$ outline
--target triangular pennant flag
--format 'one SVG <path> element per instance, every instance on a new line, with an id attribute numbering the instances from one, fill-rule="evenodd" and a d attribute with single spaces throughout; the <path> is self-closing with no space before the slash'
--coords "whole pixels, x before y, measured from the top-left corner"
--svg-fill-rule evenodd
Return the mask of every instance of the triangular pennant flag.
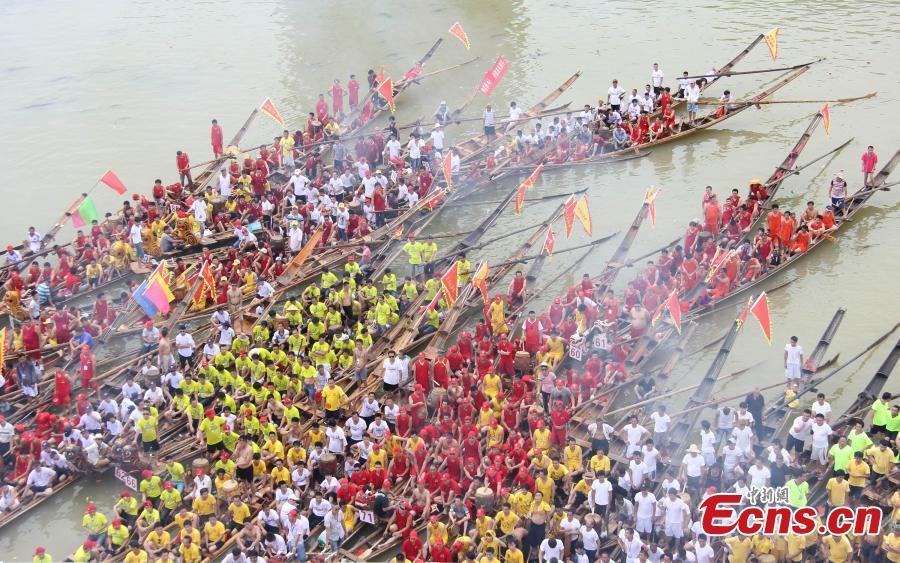
<path id="1" fill-rule="evenodd" d="M 283 127 L 286 127 L 285 122 L 278 112 L 270 98 L 266 98 L 266 99 L 262 104 L 260 108 L 264 113 L 277 122 Z"/>
<path id="2" fill-rule="evenodd" d="M 567 239 L 570 238 L 572 230 L 574 226 L 576 201 L 575 195 L 573 194 L 565 201 L 563 213 L 565 227 L 565 234 Z"/>
<path id="3" fill-rule="evenodd" d="M 535 169 L 529 177 L 523 182 L 523 186 L 529 188 L 533 186 L 537 179 L 543 167 L 543 163 L 540 163 Z"/>
<path id="4" fill-rule="evenodd" d="M 661 190 L 655 189 L 652 185 L 646 193 L 644 203 L 648 205 L 648 208 L 645 217 L 651 219 L 651 226 L 655 228 L 656 221 L 655 204 L 655 200 Z"/>
<path id="5" fill-rule="evenodd" d="M 526 185 L 523 183 L 518 189 L 515 198 L 515 214 L 520 216 L 524 206 L 524 202 L 526 193 Z"/>
<path id="6" fill-rule="evenodd" d="M 388 102 L 391 112 L 395 112 L 396 110 L 393 93 L 393 84 L 390 78 L 387 78 L 385 81 L 381 82 L 377 88 L 377 92 Z"/>
<path id="7" fill-rule="evenodd" d="M 769 305 L 767 295 L 764 291 L 749 308 L 749 310 L 758 321 L 765 337 L 770 346 L 772 343 L 772 329 Z"/>
<path id="8" fill-rule="evenodd" d="M 484 77 L 478 90 L 486 96 L 489 96 L 504 75 L 509 65 L 507 61 L 500 55 L 492 68 L 488 70 Z"/>
<path id="9" fill-rule="evenodd" d="M 384 82 L 385 74 L 384 67 L 381 67 L 379 71 L 376 76 L 375 81 L 376 85 L 380 85 Z"/>
<path id="10" fill-rule="evenodd" d="M 440 301 L 443 296 L 443 287 L 437 291 L 435 296 L 425 309 L 425 311 L 430 311 L 434 310 Z"/>
<path id="11" fill-rule="evenodd" d="M 147 280 L 144 280 L 135 290 L 132 294 L 132 297 L 138 304 L 147 316 L 152 318 L 158 311 L 158 309 L 153 302 L 146 298 L 144 295 L 148 286 Z"/>
<path id="12" fill-rule="evenodd" d="M 588 199 L 586 195 L 583 195 L 576 205 L 574 211 L 575 216 L 580 222 L 588 236 L 592 236 L 592 220 L 590 212 Z"/>
<path id="13" fill-rule="evenodd" d="M 205 262 L 201 268 L 200 275 L 204 281 L 203 284 L 208 291 L 215 294 L 216 290 L 216 283 L 209 264 L 208 262 Z"/>
<path id="14" fill-rule="evenodd" d="M 449 32 L 460 40 L 468 51 L 471 47 L 470 42 L 467 36 L 460 23 L 456 22 L 450 27 Z"/>
<path id="15" fill-rule="evenodd" d="M 681 333 L 681 309 L 677 294 L 674 290 L 666 302 L 666 306 L 672 318 L 674 326 L 679 334 Z"/>
<path id="16" fill-rule="evenodd" d="M 717 247 L 716 252 L 711 262 L 708 274 L 705 279 L 706 283 L 711 282 L 720 268 L 734 255 L 735 251 L 731 250 L 727 252 L 722 252 L 721 247 Z"/>
<path id="17" fill-rule="evenodd" d="M 92 199 L 90 196 L 86 196 L 75 212 L 71 215 L 72 219 L 73 227 L 80 228 L 90 224 L 93 220 L 99 220 L 100 216 Z"/>
<path id="18" fill-rule="evenodd" d="M 7 336 L 8 330 L 5 326 L 4 328 L 0 329 L 0 367 L 5 366 L 5 359 L 7 344 Z"/>
<path id="19" fill-rule="evenodd" d="M 429 210 L 433 211 L 437 206 L 443 199 L 446 194 L 446 190 L 442 188 L 439 188 L 433 192 L 432 191 L 433 196 L 426 201 L 425 205 Z"/>
<path id="20" fill-rule="evenodd" d="M 482 262 L 476 270 L 472 279 L 472 284 L 481 292 L 485 306 L 489 301 L 486 282 L 489 272 L 489 267 L 488 262 Z"/>
<path id="21" fill-rule="evenodd" d="M 764 35 L 764 39 L 770 51 L 773 61 L 777 60 L 778 50 L 778 46 L 777 37 L 780 30 L 780 27 L 776 27 Z"/>
<path id="22" fill-rule="evenodd" d="M 170 302 L 168 288 L 163 285 L 159 279 L 152 279 L 148 285 L 143 295 L 143 297 L 153 303 L 156 308 L 163 314 L 167 314 L 170 309 Z"/>
<path id="23" fill-rule="evenodd" d="M 119 195 L 123 195 L 127 190 L 123 183 L 115 173 L 110 170 L 105 173 L 101 178 L 100 181 L 118 193 Z"/>
<path id="24" fill-rule="evenodd" d="M 442 172 L 448 188 L 452 188 L 452 154 L 450 150 L 448 150 L 442 161 Z"/>
<path id="25" fill-rule="evenodd" d="M 398 239 L 402 238 L 404 233 L 404 229 L 403 225 L 400 225 L 391 235 L 393 239 Z"/>
<path id="26" fill-rule="evenodd" d="M 440 279 L 442 288 L 448 304 L 451 308 L 456 301 L 458 296 L 458 288 L 459 282 L 458 271 L 459 263 L 455 262 L 443 275 Z"/>
<path id="27" fill-rule="evenodd" d="M 743 325 L 749 312 L 751 304 L 753 300 L 751 296 L 748 300 L 743 311 L 739 317 L 735 321 L 739 326 Z"/>
<path id="28" fill-rule="evenodd" d="M 552 229 L 548 229 L 547 235 L 544 243 L 543 248 L 547 253 L 548 256 L 552 256 L 552 253 L 555 246 L 555 241 L 554 234 Z"/>
<path id="29" fill-rule="evenodd" d="M 830 135 L 830 111 L 828 103 L 825 103 L 824 107 L 822 108 L 821 113 L 823 117 L 823 122 L 824 128 L 826 135 Z"/>

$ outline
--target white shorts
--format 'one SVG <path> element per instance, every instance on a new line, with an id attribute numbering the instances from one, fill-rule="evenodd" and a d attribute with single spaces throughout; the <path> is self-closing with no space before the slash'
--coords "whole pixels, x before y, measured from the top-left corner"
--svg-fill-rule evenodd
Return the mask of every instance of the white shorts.
<path id="1" fill-rule="evenodd" d="M 650 534 L 653 530 L 652 518 L 637 518 L 636 521 L 635 530 L 640 533 L 646 533 Z"/>
<path id="2" fill-rule="evenodd" d="M 665 536 L 673 538 L 681 538 L 684 536 L 683 527 L 681 524 L 672 524 L 666 521 L 665 528 Z"/>
<path id="3" fill-rule="evenodd" d="M 800 364 L 795 364 L 789 363 L 786 364 L 785 373 L 786 378 L 791 379 L 798 379 L 802 378 L 801 368 Z"/>
<path id="4" fill-rule="evenodd" d="M 283 166 L 287 166 L 294 167 L 295 165 L 294 160 L 292 155 L 282 155 L 282 164 Z"/>

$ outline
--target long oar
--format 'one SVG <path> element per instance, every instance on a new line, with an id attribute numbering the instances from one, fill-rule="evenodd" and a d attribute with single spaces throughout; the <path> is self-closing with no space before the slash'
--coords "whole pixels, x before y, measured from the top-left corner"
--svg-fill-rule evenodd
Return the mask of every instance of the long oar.
<path id="1" fill-rule="evenodd" d="M 752 70 L 748 71 L 742 71 L 715 73 L 714 76 L 716 78 L 728 76 L 745 75 L 765 73 L 787 71 L 794 70 L 826 60 L 823 57 L 816 60 L 792 66 L 776 68 Z M 682 79 L 693 79 L 710 78 L 709 74 L 703 75 L 680 77 Z"/>
<path id="2" fill-rule="evenodd" d="M 702 98 L 698 103 L 706 105 L 721 105 L 744 104 L 762 105 L 767 104 L 793 104 L 816 103 L 848 103 L 874 97 L 877 95 L 877 90 L 864 95 L 846 98 L 824 99 L 786 100 L 764 100 L 756 102 L 749 100 L 720 101 L 713 98 Z"/>

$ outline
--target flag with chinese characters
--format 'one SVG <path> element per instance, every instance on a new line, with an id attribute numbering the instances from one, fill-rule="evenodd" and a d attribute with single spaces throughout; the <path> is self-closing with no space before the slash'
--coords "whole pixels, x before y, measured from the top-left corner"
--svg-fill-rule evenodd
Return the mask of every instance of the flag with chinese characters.
<path id="1" fill-rule="evenodd" d="M 448 150 L 442 162 L 442 170 L 444 178 L 447 184 L 448 188 L 452 188 L 452 152 Z"/>
<path id="2" fill-rule="evenodd" d="M 266 98 L 266 100 L 262 104 L 260 108 L 263 112 L 283 127 L 286 127 L 285 122 L 278 112 L 270 98 Z"/>
<path id="3" fill-rule="evenodd" d="M 485 75 L 478 90 L 486 96 L 489 96 L 493 90 L 503 77 L 509 65 L 507 61 L 501 55 L 489 71 Z"/>
<path id="4" fill-rule="evenodd" d="M 579 200 L 574 209 L 575 218 L 577 218 L 583 227 L 588 236 L 592 236 L 592 220 L 590 212 L 588 199 L 585 193 Z"/>
<path id="5" fill-rule="evenodd" d="M 563 213 L 565 227 L 565 234 L 567 239 L 570 238 L 574 226 L 575 218 L 575 208 L 577 203 L 574 193 L 565 201 Z"/>
<path id="6" fill-rule="evenodd" d="M 554 234 L 552 228 L 548 230 L 546 238 L 544 242 L 543 248 L 547 253 L 548 256 L 552 256 L 553 250 L 555 246 L 555 241 Z"/>
<path id="7" fill-rule="evenodd" d="M 443 199 L 447 193 L 445 189 L 441 188 L 436 189 L 438 190 L 433 191 L 430 198 L 428 198 L 424 205 L 426 207 L 431 211 L 433 211 Z"/>
<path id="8" fill-rule="evenodd" d="M 777 60 L 778 50 L 778 46 L 777 37 L 780 30 L 780 27 L 776 27 L 764 35 L 764 39 L 770 51 L 773 61 Z"/>
<path id="9" fill-rule="evenodd" d="M 826 135 L 830 134 L 830 111 L 828 103 L 825 103 L 824 107 L 822 108 L 821 113 L 823 118 L 823 122 L 824 128 Z"/>
<path id="10" fill-rule="evenodd" d="M 380 83 L 377 88 L 377 92 L 388 102 L 391 112 L 395 112 L 396 108 L 394 100 L 392 79 L 388 78 Z"/>
<path id="11" fill-rule="evenodd" d="M 458 274 L 459 263 L 455 262 L 441 277 L 440 279 L 447 305 L 452 307 L 457 300 L 458 294 L 459 279 Z"/>
<path id="12" fill-rule="evenodd" d="M 113 171 L 109 170 L 101 177 L 100 182 L 106 185 L 115 191 L 120 195 L 126 193 L 127 189 L 124 185 L 120 179 Z"/>
<path id="13" fill-rule="evenodd" d="M 481 293 L 485 306 L 489 303 L 486 281 L 489 273 L 489 266 L 487 261 L 481 263 L 473 275 L 472 282 L 473 286 L 477 288 Z"/>
<path id="14" fill-rule="evenodd" d="M 457 38 L 465 47 L 468 51 L 471 47 L 470 42 L 466 33 L 459 22 L 455 22 L 448 31 Z"/>
<path id="15" fill-rule="evenodd" d="M 749 311 L 757 320 L 769 345 L 772 345 L 772 326 L 768 299 L 767 295 L 764 291 L 749 308 Z"/>
<path id="16" fill-rule="evenodd" d="M 400 225 L 391 235 L 393 239 L 398 239 L 402 238 L 404 233 L 404 229 L 403 225 Z"/>
<path id="17" fill-rule="evenodd" d="M 682 327 L 681 322 L 681 309 L 677 294 L 674 290 L 666 302 L 666 306 L 672 318 L 675 327 L 680 335 Z"/>

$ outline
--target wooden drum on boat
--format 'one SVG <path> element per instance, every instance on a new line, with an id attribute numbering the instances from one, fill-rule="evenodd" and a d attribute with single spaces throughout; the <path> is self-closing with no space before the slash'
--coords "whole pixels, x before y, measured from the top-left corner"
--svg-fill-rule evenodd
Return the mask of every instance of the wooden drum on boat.
<path id="1" fill-rule="evenodd" d="M 429 394 L 427 401 L 428 406 L 431 411 L 436 410 L 441 403 L 445 400 L 447 393 L 446 389 L 439 387 L 435 387 Z"/>
<path id="2" fill-rule="evenodd" d="M 226 199 L 225 197 L 217 197 L 211 199 L 212 209 L 213 216 L 216 216 L 224 212 L 225 209 Z"/>
<path id="3" fill-rule="evenodd" d="M 197 458 L 192 461 L 192 467 L 195 474 L 204 473 L 208 473 L 209 465 L 208 459 L 204 458 Z"/>
<path id="4" fill-rule="evenodd" d="M 331 453 L 324 453 L 319 460 L 319 470 L 322 475 L 331 476 L 336 475 L 337 469 L 337 459 L 335 455 Z"/>
<path id="5" fill-rule="evenodd" d="M 281 234 L 271 233 L 269 237 L 270 244 L 274 253 L 277 254 L 283 251 L 285 247 L 285 243 L 284 238 Z"/>
<path id="6" fill-rule="evenodd" d="M 229 479 L 222 484 L 222 493 L 225 499 L 229 499 L 233 498 L 236 494 L 238 489 L 238 484 L 234 479 Z"/>
<path id="7" fill-rule="evenodd" d="M 492 489 L 488 487 L 480 487 L 476 490 L 475 499 L 475 503 L 478 508 L 482 508 L 486 511 L 492 510 L 494 505 L 494 493 Z"/>
<path id="8" fill-rule="evenodd" d="M 523 373 L 530 373 L 532 365 L 531 362 L 531 355 L 527 352 L 523 350 L 520 350 L 515 353 L 514 360 L 514 367 L 516 371 Z"/>

